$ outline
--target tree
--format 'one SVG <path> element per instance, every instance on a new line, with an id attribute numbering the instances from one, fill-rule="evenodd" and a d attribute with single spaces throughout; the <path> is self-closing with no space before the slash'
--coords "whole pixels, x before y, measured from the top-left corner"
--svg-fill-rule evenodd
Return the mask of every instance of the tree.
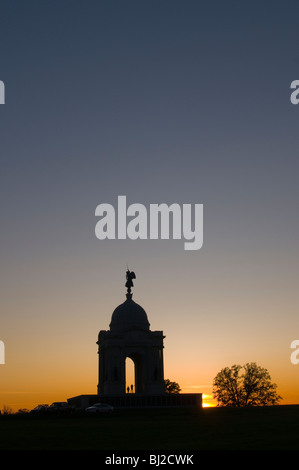
<path id="1" fill-rule="evenodd" d="M 242 366 L 234 364 L 231 368 L 227 367 L 221 370 L 214 379 L 213 384 L 213 396 L 218 400 L 218 406 L 226 406 L 239 407 L 252 406 L 275 405 L 282 399 L 276 392 L 277 385 L 272 383 L 270 375 L 267 369 L 260 367 L 255 363 L 248 363 L 243 366 L 243 373 L 241 373 Z"/>
<path id="2" fill-rule="evenodd" d="M 29 410 L 26 408 L 22 408 L 17 411 L 18 414 L 23 414 L 21 415 L 29 413 Z"/>
<path id="3" fill-rule="evenodd" d="M 172 394 L 176 394 L 180 393 L 181 389 L 178 383 L 168 380 L 170 379 L 166 379 L 164 380 L 165 384 L 165 389 L 166 393 Z"/>
<path id="4" fill-rule="evenodd" d="M 9 415 L 13 413 L 13 411 L 9 406 L 5 405 L 3 407 L 3 415 Z"/>

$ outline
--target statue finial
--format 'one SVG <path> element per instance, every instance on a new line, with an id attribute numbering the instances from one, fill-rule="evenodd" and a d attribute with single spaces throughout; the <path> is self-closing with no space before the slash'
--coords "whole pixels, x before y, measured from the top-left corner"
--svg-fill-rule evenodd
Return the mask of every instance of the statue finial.
<path id="1" fill-rule="evenodd" d="M 136 279 L 136 276 L 134 272 L 130 272 L 129 269 L 127 269 L 126 274 L 126 278 L 127 280 L 125 285 L 127 288 L 127 293 L 126 295 L 127 299 L 131 299 L 133 294 L 131 292 L 131 287 L 133 287 L 133 284 L 132 279 Z"/>

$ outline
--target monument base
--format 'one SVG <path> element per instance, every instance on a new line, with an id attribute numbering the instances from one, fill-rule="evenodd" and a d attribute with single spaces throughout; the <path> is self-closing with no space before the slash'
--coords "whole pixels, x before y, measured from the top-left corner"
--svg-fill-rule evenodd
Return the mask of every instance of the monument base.
<path id="1" fill-rule="evenodd" d="M 115 408 L 153 408 L 176 407 L 202 407 L 202 393 L 191 394 L 185 393 L 181 394 L 168 394 L 156 396 L 145 396 L 132 393 L 120 396 L 92 395 L 81 395 L 67 399 L 67 402 L 72 406 L 79 409 L 84 409 L 96 403 L 106 403 L 111 405 Z"/>

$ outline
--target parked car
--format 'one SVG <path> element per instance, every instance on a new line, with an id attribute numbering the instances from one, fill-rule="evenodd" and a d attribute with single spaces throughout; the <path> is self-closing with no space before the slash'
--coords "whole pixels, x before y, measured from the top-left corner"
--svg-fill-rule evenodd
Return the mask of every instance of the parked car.
<path id="1" fill-rule="evenodd" d="M 85 409 L 86 412 L 91 413 L 110 413 L 115 409 L 111 405 L 103 403 L 97 403 Z"/>
<path id="2" fill-rule="evenodd" d="M 75 409 L 66 402 L 53 402 L 47 409 L 48 412 L 65 413 L 69 413 L 73 411 Z"/>

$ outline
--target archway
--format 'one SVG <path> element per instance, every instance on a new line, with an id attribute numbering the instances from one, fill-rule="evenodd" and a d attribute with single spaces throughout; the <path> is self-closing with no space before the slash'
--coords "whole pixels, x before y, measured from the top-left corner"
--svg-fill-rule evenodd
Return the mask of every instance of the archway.
<path id="1" fill-rule="evenodd" d="M 128 393 L 135 393 L 135 366 L 134 361 L 130 357 L 126 357 L 125 364 L 125 392 Z"/>

